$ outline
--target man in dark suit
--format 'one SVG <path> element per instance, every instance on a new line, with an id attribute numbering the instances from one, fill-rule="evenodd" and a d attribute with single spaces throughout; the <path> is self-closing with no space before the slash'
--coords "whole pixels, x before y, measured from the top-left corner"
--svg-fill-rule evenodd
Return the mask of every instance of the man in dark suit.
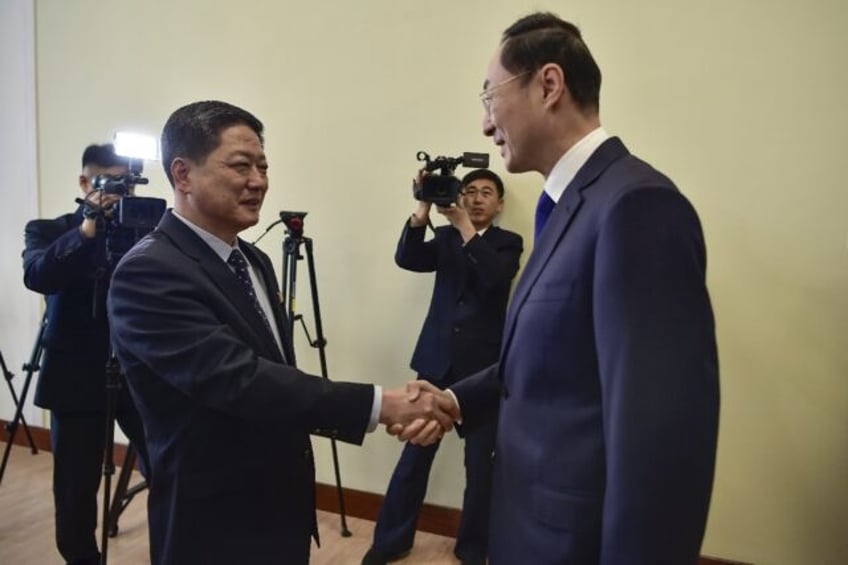
<path id="1" fill-rule="evenodd" d="M 436 272 L 436 277 L 430 306 L 411 361 L 411 367 L 424 379 L 439 387 L 445 387 L 496 362 L 498 358 L 510 285 L 519 267 L 519 259 L 523 248 L 521 236 L 491 224 L 503 207 L 504 188 L 500 177 L 486 169 L 470 171 L 461 181 L 461 195 L 457 206 L 437 208 L 452 224 L 437 228 L 433 239 L 424 241 L 431 206 L 429 202 L 419 201 L 415 212 L 404 226 L 397 248 L 395 259 L 399 267 L 416 272 Z M 426 493 L 429 474 L 439 443 L 423 446 L 407 443 L 393 474 L 375 528 L 373 545 L 363 560 L 363 565 L 376 565 L 386 563 L 408 553 L 412 547 L 419 513 Z M 458 431 L 465 440 L 466 483 L 461 520 L 454 553 L 465 563 L 486 563 L 489 505 L 491 485 L 491 456 L 494 445 L 496 414 L 494 410 L 488 419 Z"/>
<path id="2" fill-rule="evenodd" d="M 123 175 L 129 171 L 128 160 L 116 155 L 112 144 L 88 146 L 83 154 L 79 185 L 85 199 L 75 212 L 50 220 L 34 220 L 25 225 L 24 282 L 27 288 L 46 295 L 46 325 L 42 340 L 43 356 L 35 398 L 36 405 L 51 411 L 51 441 L 54 459 L 53 480 L 57 548 L 67 563 L 96 565 L 100 560 L 95 534 L 97 522 L 97 493 L 100 482 L 106 432 L 106 365 L 109 341 L 109 330 L 105 307 L 108 269 L 102 223 L 98 225 L 96 210 L 111 208 L 119 196 L 102 194 L 92 186 L 97 175 Z M 117 397 L 116 420 L 136 448 L 143 465 L 147 458 L 140 419 L 125 389 L 121 389 Z"/>
<path id="3" fill-rule="evenodd" d="M 546 179 L 537 214 L 537 241 L 514 293 L 505 324 L 503 350 L 498 364 L 458 383 L 441 398 L 446 404 L 454 394 L 466 426 L 501 406 L 495 453 L 490 540 L 490 564 L 696 564 L 705 528 L 714 470 L 719 404 L 718 367 L 713 315 L 705 283 L 706 253 L 701 227 L 695 210 L 668 178 L 629 153 L 622 142 L 602 129 L 599 117 L 600 71 L 575 26 L 550 14 L 533 14 L 509 26 L 490 65 L 481 95 L 485 108 L 483 131 L 500 149 L 509 172 L 539 171 Z M 401 437 L 415 435 L 412 426 Z"/>
<path id="4" fill-rule="evenodd" d="M 379 422 L 393 423 L 438 416 L 434 397 L 418 395 L 413 403 L 404 390 L 389 391 L 367 384 L 333 382 L 298 371 L 271 261 L 262 251 L 237 237 L 242 230 L 257 223 L 268 182 L 262 123 L 252 114 L 222 101 L 192 103 L 175 111 L 164 126 L 161 146 L 165 171 L 174 189 L 175 203 L 155 231 L 126 254 L 113 275 L 108 302 L 115 348 L 143 420 L 152 465 L 148 504 L 152 563 L 156 565 L 265 563 L 307 564 L 311 537 L 317 538 L 314 493 L 314 469 L 309 433 L 314 430 L 356 444 Z"/>

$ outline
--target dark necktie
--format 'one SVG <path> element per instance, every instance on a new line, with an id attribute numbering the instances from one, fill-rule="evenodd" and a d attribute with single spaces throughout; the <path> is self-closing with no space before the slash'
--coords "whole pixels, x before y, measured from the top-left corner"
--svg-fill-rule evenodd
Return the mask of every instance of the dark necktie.
<path id="1" fill-rule="evenodd" d="M 538 241 L 545 224 L 551 212 L 556 204 L 546 191 L 543 191 L 539 198 L 535 214 L 535 220 L 534 241 Z"/>
<path id="2" fill-rule="evenodd" d="M 256 311 L 261 317 L 272 336 L 274 335 L 268 319 L 257 298 L 255 290 L 251 281 L 247 263 L 242 253 L 238 250 L 234 249 L 228 258 L 227 263 L 234 268 L 235 274 L 243 288 L 250 298 Z"/>

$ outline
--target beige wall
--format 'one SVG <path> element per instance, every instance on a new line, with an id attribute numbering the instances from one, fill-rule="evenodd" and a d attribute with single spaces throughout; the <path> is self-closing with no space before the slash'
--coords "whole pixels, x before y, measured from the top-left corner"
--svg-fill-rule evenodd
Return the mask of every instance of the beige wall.
<path id="1" fill-rule="evenodd" d="M 0 76 L 3 84 L 0 90 L 0 191 L 3 199 L 0 208 L 0 274 L 0 348 L 7 370 L 15 376 L 11 380 L 19 399 L 25 387 L 26 373 L 21 366 L 30 359 L 40 319 L 41 298 L 23 287 L 20 256 L 23 245 L 24 225 L 28 219 L 37 215 L 38 209 L 37 180 L 35 76 L 34 13 L 31 0 L 0 0 Z M 30 378 L 31 385 L 22 418 L 29 424 L 39 425 L 43 424 L 41 411 L 31 406 L 32 390 L 37 374 Z M 11 393 L 7 393 L 7 387 L 4 383 L 0 392 L 0 419 L 11 420 L 16 412 Z"/>
<path id="2" fill-rule="evenodd" d="M 848 9 L 842 0 L 799 2 L 755 0 L 704 2 L 517 2 L 513 0 L 310 2 L 187 0 L 43 0 L 35 2 L 40 213 L 53 217 L 71 208 L 81 147 L 90 142 L 108 140 L 118 127 L 157 133 L 171 110 L 196 99 L 216 98 L 242 105 L 265 121 L 272 183 L 261 225 L 246 235 L 251 240 L 284 209 L 307 209 L 306 234 L 313 237 L 331 377 L 398 386 L 413 376 L 407 364 L 429 297 L 432 279 L 398 270 L 391 259 L 400 226 L 414 205 L 408 191 L 418 149 L 447 154 L 494 149 L 480 133 L 481 108 L 476 96 L 501 30 L 524 11 L 549 8 L 578 23 L 604 72 L 601 115 L 607 130 L 622 137 L 631 150 L 670 175 L 698 208 L 708 241 L 710 286 L 717 316 L 723 399 L 717 478 L 703 553 L 759 563 L 843 563 L 848 557 L 844 524 L 848 523 L 848 391 L 846 385 L 848 320 L 845 162 L 848 86 L 846 71 Z M 360 448 L 340 447 L 342 475 L 345 486 L 383 493 L 401 446 L 378 431 Z M 428 501 L 459 507 L 462 488 L 461 445 L 452 438 L 434 467 Z M 509 196 L 502 224 L 530 238 L 532 211 L 541 176 L 507 176 Z M 158 165 L 149 165 L 151 184 L 142 194 L 169 197 L 170 190 Z M 316 439 L 320 481 L 333 482 L 329 446 Z M 282 231 L 277 228 L 259 244 L 279 263 Z M 299 284 L 300 308 L 312 322 L 305 268 Z M 299 337 L 302 366 L 318 372 L 317 358 Z M 494 169 L 502 171 L 501 158 L 492 152 Z"/>

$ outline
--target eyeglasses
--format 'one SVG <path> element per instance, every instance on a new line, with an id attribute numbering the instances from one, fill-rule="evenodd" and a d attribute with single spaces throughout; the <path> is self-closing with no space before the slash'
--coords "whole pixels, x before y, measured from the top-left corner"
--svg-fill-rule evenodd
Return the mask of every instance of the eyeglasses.
<path id="1" fill-rule="evenodd" d="M 533 71 L 527 71 L 513 76 L 487 88 L 480 93 L 479 96 L 488 115 L 490 109 L 494 91 L 514 81 L 531 73 Z"/>
<path id="2" fill-rule="evenodd" d="M 487 199 L 494 197 L 498 191 L 488 188 L 477 189 L 476 187 L 471 187 L 469 188 L 465 188 L 461 190 L 461 195 L 465 197 L 474 198 L 479 194 L 482 198 Z"/>

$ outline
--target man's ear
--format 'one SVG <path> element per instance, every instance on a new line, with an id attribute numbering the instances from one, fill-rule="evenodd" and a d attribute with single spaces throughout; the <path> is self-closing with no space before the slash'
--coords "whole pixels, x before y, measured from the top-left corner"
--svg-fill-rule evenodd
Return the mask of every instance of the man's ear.
<path id="1" fill-rule="evenodd" d="M 191 169 L 190 165 L 187 160 L 181 157 L 177 157 L 172 160 L 170 167 L 171 177 L 172 175 L 175 190 L 186 191 L 190 184 L 189 174 Z"/>
<path id="2" fill-rule="evenodd" d="M 565 96 L 569 95 L 563 71 L 559 65 L 552 63 L 547 63 L 539 70 L 543 89 L 543 96 L 545 105 L 550 106 L 560 102 Z"/>
<path id="3" fill-rule="evenodd" d="M 88 194 L 92 189 L 90 181 L 85 174 L 80 174 L 78 178 L 79 187 L 84 194 Z"/>

